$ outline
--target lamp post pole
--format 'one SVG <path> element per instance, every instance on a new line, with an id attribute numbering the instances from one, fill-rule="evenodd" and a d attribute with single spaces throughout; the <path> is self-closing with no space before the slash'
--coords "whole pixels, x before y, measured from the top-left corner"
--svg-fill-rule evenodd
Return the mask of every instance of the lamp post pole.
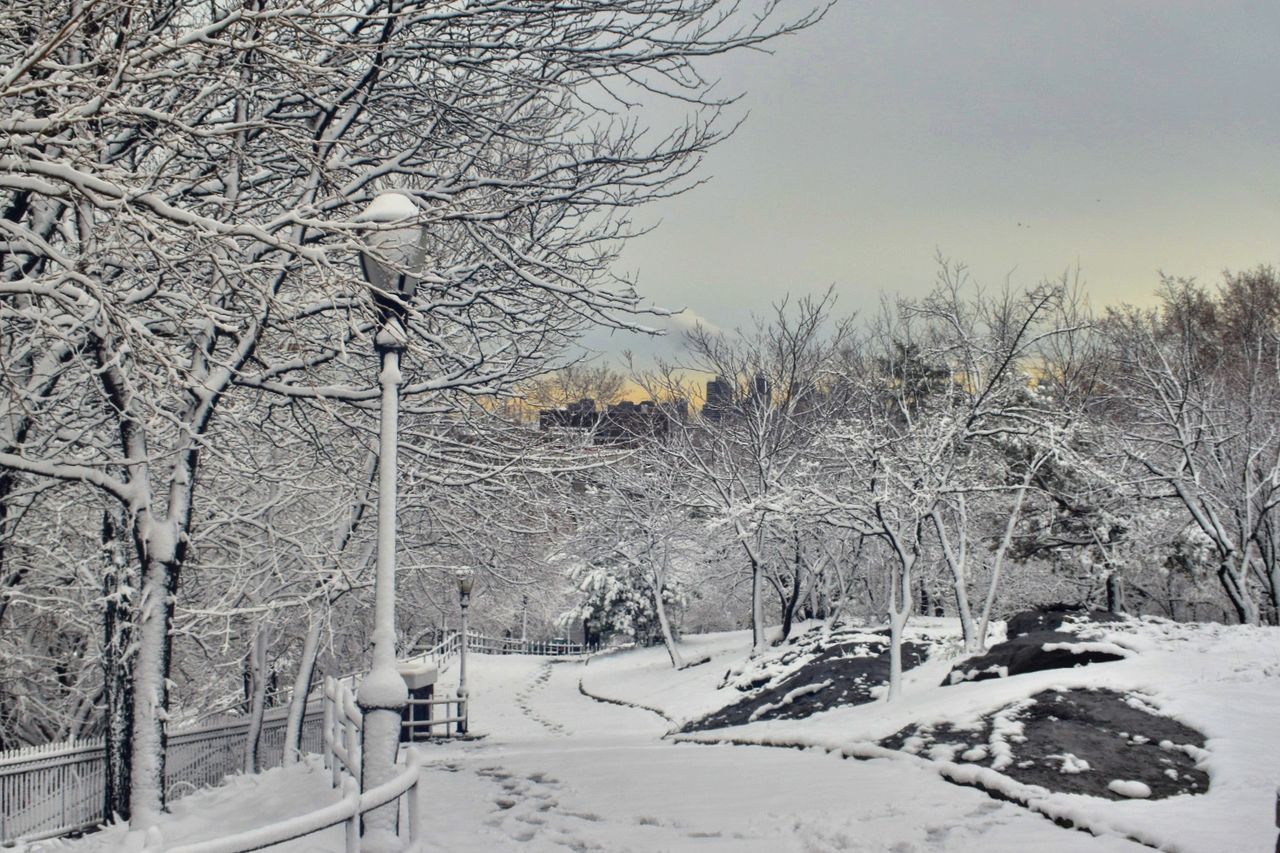
<path id="1" fill-rule="evenodd" d="M 466 734 L 469 728 L 468 721 L 469 712 L 467 699 L 468 693 L 466 678 L 467 672 L 466 668 L 468 643 L 468 609 L 474 581 L 473 573 L 468 568 L 457 572 L 461 621 L 461 640 L 459 652 L 459 682 L 457 690 L 459 717 L 457 728 L 458 734 Z"/>
<path id="2" fill-rule="evenodd" d="M 413 296 L 417 282 L 407 270 L 419 267 L 424 259 L 421 249 L 422 230 L 411 222 L 418 216 L 415 203 L 403 193 L 386 193 L 379 195 L 359 218 L 379 227 L 366 238 L 367 251 L 361 253 L 361 265 L 383 317 L 382 327 L 374 340 L 380 363 L 378 379 L 380 390 L 377 549 L 371 667 L 358 688 L 357 703 L 363 712 L 361 790 L 366 792 L 394 778 L 403 711 L 409 699 L 408 689 L 396 666 L 395 647 L 396 634 L 395 593 L 397 514 L 397 468 L 399 391 L 402 379 L 401 358 L 408 335 L 403 319 L 404 304 Z M 393 853 L 401 848 L 397 833 L 398 803 L 394 801 L 364 814 L 360 848 L 368 853 Z"/>
<path id="3" fill-rule="evenodd" d="M 372 667 L 359 686 L 357 701 L 363 713 L 363 732 L 361 788 L 367 791 L 394 777 L 403 709 L 407 705 L 408 689 L 396 668 L 395 649 L 395 559 L 397 484 L 397 441 L 400 365 L 403 340 L 397 338 L 399 323 L 393 320 L 379 333 L 377 343 L 381 364 L 379 379 L 381 390 L 378 509 L 377 528 L 378 532 L 375 586 L 375 625 L 372 634 Z M 373 851 L 398 849 L 397 834 L 398 806 L 394 802 L 365 814 L 361 848 Z"/>

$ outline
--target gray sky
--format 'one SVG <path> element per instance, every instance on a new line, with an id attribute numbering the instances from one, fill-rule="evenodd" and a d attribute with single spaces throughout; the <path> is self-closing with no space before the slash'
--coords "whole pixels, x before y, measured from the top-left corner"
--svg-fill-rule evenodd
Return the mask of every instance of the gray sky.
<path id="1" fill-rule="evenodd" d="M 841 0 L 817 27 L 775 44 L 774 56 L 746 53 L 721 59 L 714 68 L 728 92 L 743 92 L 747 123 L 704 163 L 710 184 L 646 210 L 658 230 L 627 247 L 622 268 L 637 274 L 643 296 L 664 307 L 688 307 L 718 326 L 733 327 L 788 292 L 813 292 L 835 284 L 843 310 L 873 311 L 881 292 L 925 293 L 934 278 L 936 251 L 965 262 L 981 283 L 1029 285 L 1078 265 L 1095 304 L 1149 300 L 1160 270 L 1216 283 L 1221 271 L 1277 261 L 1280 205 L 1280 5 L 1273 2 L 977 2 Z M 653 344 L 595 335 L 590 343 L 609 350 L 652 351 Z"/>

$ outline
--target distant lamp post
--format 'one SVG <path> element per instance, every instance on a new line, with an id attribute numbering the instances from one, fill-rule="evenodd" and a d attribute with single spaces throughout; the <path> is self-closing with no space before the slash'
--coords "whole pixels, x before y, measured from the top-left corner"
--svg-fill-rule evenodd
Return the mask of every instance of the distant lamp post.
<path id="1" fill-rule="evenodd" d="M 456 572 L 461 616 L 461 633 L 459 669 L 459 683 L 457 691 L 460 721 L 458 725 L 458 734 L 466 734 L 468 727 L 468 712 L 466 672 L 468 641 L 468 609 L 474 582 L 474 572 L 467 567 Z"/>
<path id="2" fill-rule="evenodd" d="M 402 714 L 409 692 L 395 665 L 395 571 L 397 478 L 397 438 L 401 355 L 405 349 L 407 304 L 417 290 L 419 272 L 425 263 L 425 229 L 417 223 L 419 208 L 407 194 L 389 191 L 378 195 L 356 219 L 371 226 L 362 235 L 361 268 L 380 314 L 381 326 L 374 340 L 380 359 L 379 383 L 381 388 L 375 612 L 371 669 L 360 684 L 356 701 L 364 713 L 361 786 L 365 792 L 394 777 Z M 361 848 L 368 851 L 397 851 L 397 804 L 393 802 L 365 814 Z"/>
<path id="3" fill-rule="evenodd" d="M 522 594 L 522 611 L 521 634 L 521 640 L 522 644 L 527 643 L 527 627 L 528 605 L 528 594 Z"/>

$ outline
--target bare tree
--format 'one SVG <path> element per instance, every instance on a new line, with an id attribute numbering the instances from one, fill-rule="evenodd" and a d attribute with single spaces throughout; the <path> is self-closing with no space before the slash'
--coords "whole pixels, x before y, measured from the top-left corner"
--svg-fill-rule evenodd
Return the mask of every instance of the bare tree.
<path id="1" fill-rule="evenodd" d="M 1009 290 L 992 298 L 975 291 L 963 267 L 943 261 L 936 290 L 923 302 L 885 306 L 862 366 L 863 385 L 842 418 L 830 422 L 823 440 L 828 469 L 834 476 L 815 490 L 817 501 L 828 508 L 827 520 L 883 542 L 890 556 L 887 603 L 890 638 L 890 700 L 898 697 L 901 681 L 901 638 L 914 606 L 913 590 L 935 535 L 949 569 L 967 647 L 977 649 L 983 644 L 1014 532 L 1035 473 L 1057 450 L 1068 422 L 1039 393 L 1031 370 L 1039 362 L 1045 342 L 1064 332 L 1057 309 L 1065 297 L 1063 284 L 1050 284 L 1022 293 Z M 955 526 L 968 530 L 968 497 L 1005 492 L 1011 499 L 991 548 L 991 579 L 978 621 L 969 603 L 967 559 L 974 550 Z"/>
<path id="2" fill-rule="evenodd" d="M 834 371 L 836 360 L 852 342 L 851 321 L 832 319 L 835 296 L 830 290 L 821 297 L 779 302 L 770 318 L 760 320 L 754 330 L 726 336 L 699 326 L 687 336 L 688 364 L 662 364 L 658 372 L 640 378 L 640 385 L 657 399 L 685 398 L 688 372 L 714 375 L 729 399 L 708 400 L 699 417 L 686 422 L 673 422 L 662 448 L 669 464 L 683 470 L 699 490 L 695 502 L 705 513 L 734 532 L 749 570 L 754 654 L 767 648 L 763 597 L 771 560 L 786 559 L 779 553 L 771 554 L 767 545 L 774 530 L 791 529 L 790 514 L 805 512 L 804 502 L 791 499 L 814 469 L 809 451 L 820 425 L 841 396 L 841 379 Z"/>
<path id="3" fill-rule="evenodd" d="M 1107 412 L 1121 428 L 1125 451 L 1147 474 L 1142 480 L 1156 497 L 1169 497 L 1179 502 L 1216 551 L 1218 579 L 1239 621 L 1256 625 L 1265 615 L 1258 596 L 1264 598 L 1266 621 L 1275 621 L 1280 603 L 1280 576 L 1274 556 L 1275 507 L 1280 500 L 1280 347 L 1276 344 L 1280 322 L 1280 285 L 1270 268 L 1229 276 L 1216 296 L 1188 281 L 1166 278 L 1161 286 L 1162 306 L 1149 312 L 1130 307 L 1110 312 L 1105 327 L 1111 354 L 1112 374 Z"/>

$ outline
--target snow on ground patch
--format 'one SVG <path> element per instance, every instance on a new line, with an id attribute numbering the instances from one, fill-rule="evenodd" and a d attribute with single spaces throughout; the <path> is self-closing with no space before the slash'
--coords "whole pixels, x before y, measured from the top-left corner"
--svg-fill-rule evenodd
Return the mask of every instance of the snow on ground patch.
<path id="1" fill-rule="evenodd" d="M 1152 793 L 1151 788 L 1142 782 L 1131 780 L 1112 780 L 1108 785 L 1108 789 L 1119 796 L 1136 799 L 1145 799 L 1151 797 Z"/>
<path id="2" fill-rule="evenodd" d="M 293 767 L 272 769 L 259 774 L 230 776 L 223 785 L 195 792 L 172 804 L 171 813 L 162 816 L 158 828 L 163 844 L 170 845 L 216 839 L 314 811 L 340 799 L 339 793 L 330 787 L 330 776 L 316 758 Z M 72 840 L 54 840 L 32 843 L 29 848 L 32 853 L 116 853 L 125 843 L 127 828 L 123 825 L 112 825 L 103 830 Z M 273 853 L 325 853 L 343 850 L 343 829 L 339 826 L 272 848 Z"/>
<path id="3" fill-rule="evenodd" d="M 643 649 L 591 661 L 589 665 L 554 664 L 544 679 L 543 668 L 513 659 L 477 657 L 470 667 L 473 701 L 483 719 L 484 740 L 435 747 L 426 777 L 434 812 L 441 815 L 426 849 L 456 851 L 508 850 L 721 851 L 725 853 L 826 850 L 1015 853 L 1037 848 L 1058 851 L 1139 851 L 1139 846 L 1064 830 L 1009 804 L 997 803 L 979 792 L 947 784 L 934 773 L 886 762 L 847 762 L 818 751 L 676 744 L 662 738 L 670 724 L 653 713 L 592 700 L 577 691 L 605 660 L 610 680 L 632 666 L 650 687 L 649 653 L 664 651 Z M 663 678 L 713 691 L 723 669 L 701 683 L 688 672 L 674 672 L 667 660 Z M 696 707 L 696 697 L 678 697 L 669 686 L 660 694 L 683 707 Z M 557 719 L 564 734 L 550 732 L 539 720 Z"/>

